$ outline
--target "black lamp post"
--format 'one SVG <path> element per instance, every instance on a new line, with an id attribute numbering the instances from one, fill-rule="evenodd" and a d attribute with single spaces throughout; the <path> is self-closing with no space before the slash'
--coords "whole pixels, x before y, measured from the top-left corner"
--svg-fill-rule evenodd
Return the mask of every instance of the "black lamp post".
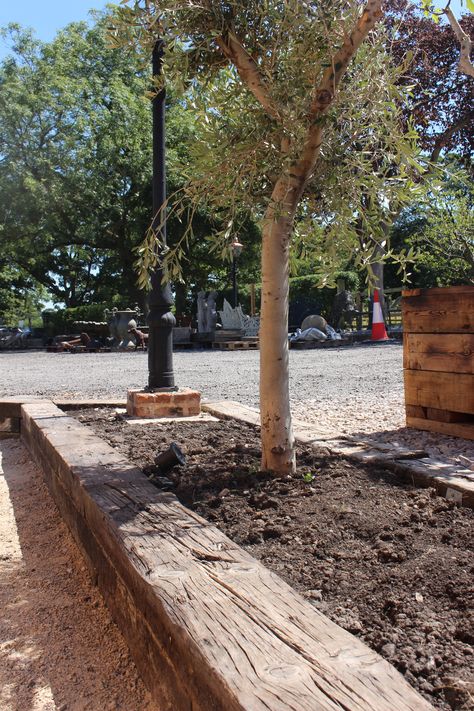
<path id="1" fill-rule="evenodd" d="M 233 300 L 233 305 L 235 309 L 238 304 L 237 281 L 237 260 L 241 253 L 244 245 L 240 243 L 236 237 L 231 245 L 232 257 L 232 278 Z"/>
<path id="2" fill-rule="evenodd" d="M 149 371 L 148 390 L 164 389 L 175 390 L 172 356 L 173 327 L 176 322 L 170 310 L 173 303 L 170 285 L 162 283 L 163 273 L 160 260 L 151 278 L 151 290 L 149 296 L 149 312 L 147 321 L 149 325 L 148 358 L 148 367 Z M 152 106 L 153 122 L 153 216 L 152 227 L 160 236 L 161 245 L 166 245 L 166 206 L 165 137 L 165 88 L 155 95 Z M 163 41 L 159 40 L 155 43 L 152 59 L 153 76 L 161 75 L 163 56 Z"/>

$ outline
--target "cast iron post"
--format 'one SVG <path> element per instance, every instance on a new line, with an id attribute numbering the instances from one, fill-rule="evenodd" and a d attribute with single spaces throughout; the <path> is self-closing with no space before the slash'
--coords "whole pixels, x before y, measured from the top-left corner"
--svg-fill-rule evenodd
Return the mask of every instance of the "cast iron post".
<path id="1" fill-rule="evenodd" d="M 148 322 L 149 326 L 148 357 L 149 380 L 148 385 L 149 390 L 164 389 L 175 389 L 172 356 L 173 327 L 176 322 L 170 310 L 173 300 L 169 283 L 162 284 L 163 272 L 159 261 L 157 267 L 151 278 L 151 289 L 148 302 L 149 306 Z M 155 97 L 152 104 L 153 122 L 153 228 L 160 236 L 161 244 L 166 245 L 166 217 L 165 213 L 166 189 L 165 154 L 165 91 L 163 88 Z M 154 47 L 152 60 L 153 76 L 159 75 L 162 69 L 163 41 L 158 39 Z"/>
<path id="2" fill-rule="evenodd" d="M 233 301 L 233 305 L 235 309 L 238 305 L 237 284 L 237 259 L 234 253 L 232 259 L 232 281 Z"/>
<path id="3" fill-rule="evenodd" d="M 243 246 L 236 237 L 231 244 L 232 262 L 232 279 L 233 301 L 234 308 L 237 308 L 238 304 L 237 279 L 237 262 L 238 258 L 242 252 Z"/>

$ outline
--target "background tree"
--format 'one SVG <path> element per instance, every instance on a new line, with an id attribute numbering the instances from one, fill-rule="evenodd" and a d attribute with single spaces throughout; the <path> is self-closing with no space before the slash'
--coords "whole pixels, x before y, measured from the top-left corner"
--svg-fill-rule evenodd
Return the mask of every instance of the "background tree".
<path id="1" fill-rule="evenodd" d="M 402 212 L 393 229 L 393 241 L 401 248 L 415 248 L 419 255 L 413 266 L 413 282 L 419 287 L 447 286 L 459 284 L 474 284 L 474 196 L 470 173 L 459 168 L 457 161 L 453 159 L 444 161 L 441 179 L 431 181 L 428 195 L 430 199 L 416 202 Z"/>
<path id="2" fill-rule="evenodd" d="M 137 70 L 138 63 L 109 49 L 105 44 L 103 20 L 92 30 L 82 23 L 70 25 L 49 44 L 40 43 L 16 26 L 8 29 L 13 53 L 2 63 L 0 71 L 0 209 L 2 242 L 17 265 L 46 287 L 56 300 L 73 307 L 92 299 L 106 300 L 121 292 L 128 298 L 138 296 L 129 262 L 131 249 L 141 237 L 149 216 L 145 208 L 143 193 L 149 182 L 149 106 L 143 94 L 144 80 Z"/>
<path id="3" fill-rule="evenodd" d="M 438 183 L 443 174 L 445 163 L 437 164 L 448 152 L 467 167 L 471 165 L 474 134 L 474 114 L 472 106 L 472 79 L 463 71 L 459 71 L 460 48 L 458 40 L 448 23 L 434 22 L 428 11 L 425 15 L 418 5 L 408 0 L 396 0 L 388 7 L 386 24 L 389 30 L 389 50 L 396 64 L 407 61 L 408 70 L 400 75 L 400 84 L 409 88 L 400 105 L 401 117 L 405 130 L 416 131 L 418 143 L 421 153 L 417 160 L 423 168 L 415 167 L 414 176 L 420 192 L 413 196 L 417 208 L 424 213 L 433 199 L 432 180 Z M 393 204 L 390 218 L 387 214 L 385 239 L 380 242 L 374 241 L 374 254 L 380 255 L 380 261 L 374 265 L 375 273 L 374 285 L 383 293 L 385 270 L 391 286 L 400 286 L 401 276 L 392 266 L 386 266 L 389 261 L 389 243 L 400 249 L 410 246 L 401 243 L 399 228 L 391 229 L 394 222 L 404 206 Z M 474 33 L 474 17 L 469 14 L 460 19 L 466 33 Z M 410 247 L 416 244 L 422 260 L 427 246 L 423 240 L 411 240 Z M 413 208 L 408 208 L 407 220 L 413 225 Z M 454 166 L 452 161 L 446 179 L 448 183 Z M 393 163 L 392 173 L 396 173 L 398 167 Z M 413 279 L 420 272 L 415 269 Z M 426 202 L 423 208 L 422 193 Z"/>
<path id="4" fill-rule="evenodd" d="M 11 46 L 11 54 L 0 64 L 0 237 L 4 256 L 29 279 L 44 286 L 55 302 L 74 308 L 94 302 L 124 307 L 144 300 L 133 269 L 134 251 L 146 232 L 151 216 L 151 114 L 146 92 L 150 87 L 149 68 L 136 53 L 111 49 L 106 38 L 108 19 L 100 15 L 92 28 L 83 23 L 69 25 L 50 43 L 39 42 L 28 32 L 14 25 L 3 31 Z M 202 288 L 221 288 L 229 281 L 228 270 L 218 253 L 210 254 L 205 239 L 220 219 L 202 209 L 195 211 L 192 221 L 194 236 L 185 249 L 187 267 L 183 283 L 176 281 L 177 309 L 189 311 L 193 295 Z M 192 172 L 188 146 L 194 142 L 197 128 L 193 114 L 169 92 L 168 172 L 171 194 L 180 188 L 185 172 Z M 247 219 L 242 237 L 247 247 L 241 259 L 242 276 L 255 264 L 255 245 L 260 240 Z M 180 240 L 187 225 L 173 212 L 169 228 L 170 245 Z"/>
<path id="5" fill-rule="evenodd" d="M 46 300 L 46 293 L 44 289 L 22 271 L 9 264 L 7 260 L 3 258 L 0 262 L 0 324 L 11 326 L 16 326 L 21 319 L 28 325 L 41 325 L 39 314 Z"/>

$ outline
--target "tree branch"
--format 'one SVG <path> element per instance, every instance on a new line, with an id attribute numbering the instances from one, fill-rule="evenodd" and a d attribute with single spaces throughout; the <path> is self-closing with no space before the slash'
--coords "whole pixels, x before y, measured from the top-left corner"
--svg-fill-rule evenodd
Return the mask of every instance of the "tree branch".
<path id="1" fill-rule="evenodd" d="M 302 155 L 290 177 L 290 183 L 296 178 L 301 193 L 315 166 L 323 136 L 323 129 L 320 119 L 327 111 L 334 101 L 336 90 L 347 68 L 363 42 L 382 16 L 382 8 L 383 0 L 368 0 L 360 17 L 352 31 L 346 38 L 343 45 L 334 55 L 329 66 L 324 73 L 319 85 L 315 88 L 309 114 L 311 122 Z"/>
<path id="2" fill-rule="evenodd" d="M 235 66 L 242 80 L 247 86 L 257 100 L 265 110 L 270 117 L 279 123 L 281 122 L 281 116 L 275 104 L 270 95 L 267 87 L 261 75 L 258 65 L 252 57 L 233 33 L 229 32 L 226 39 L 222 35 L 216 39 L 218 45 L 223 53 Z"/>
<path id="3" fill-rule="evenodd" d="M 314 90 L 310 113 L 310 117 L 313 121 L 326 111 L 333 101 L 337 87 L 352 59 L 363 42 L 382 16 L 382 9 L 383 0 L 368 0 L 362 13 L 356 25 L 350 34 L 346 38 L 342 46 L 332 58 L 331 63 L 324 73 L 319 85 Z"/>
<path id="4" fill-rule="evenodd" d="M 474 66 L 470 59 L 470 55 L 472 50 L 473 44 L 469 36 L 464 31 L 449 6 L 445 8 L 444 12 L 447 16 L 450 24 L 460 44 L 460 57 L 458 67 L 458 71 L 474 78 Z"/>
<path id="5" fill-rule="evenodd" d="M 453 136 L 453 135 L 466 126 L 473 120 L 473 112 L 469 111 L 466 115 L 462 116 L 459 120 L 449 127 L 443 132 L 437 136 L 434 145 L 430 158 L 430 162 L 433 163 L 437 162 L 442 149 L 447 145 Z"/>

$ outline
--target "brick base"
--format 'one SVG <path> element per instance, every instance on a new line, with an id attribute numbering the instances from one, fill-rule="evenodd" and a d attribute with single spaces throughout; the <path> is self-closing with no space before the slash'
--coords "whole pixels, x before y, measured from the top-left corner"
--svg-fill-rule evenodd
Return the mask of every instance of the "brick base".
<path id="1" fill-rule="evenodd" d="M 180 388 L 179 390 L 170 392 L 148 392 L 143 390 L 133 389 L 128 390 L 127 397 L 127 414 L 130 416 L 147 418 L 160 417 L 182 417 L 199 415 L 201 410 L 201 396 L 200 392 L 186 388 Z"/>

